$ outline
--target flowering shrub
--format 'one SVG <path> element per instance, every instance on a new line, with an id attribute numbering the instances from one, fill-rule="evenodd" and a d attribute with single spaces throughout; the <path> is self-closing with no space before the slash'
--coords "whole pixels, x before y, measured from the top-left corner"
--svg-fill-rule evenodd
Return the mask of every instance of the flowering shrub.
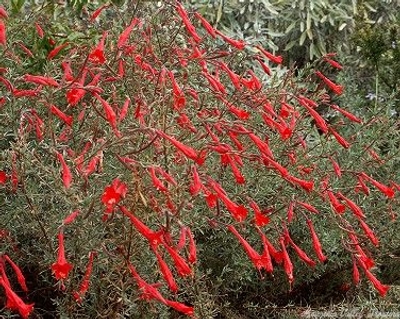
<path id="1" fill-rule="evenodd" d="M 2 141 L 0 185 L 2 191 L 0 283 L 6 295 L 6 307 L 26 318 L 35 308 L 28 293 L 43 287 L 55 302 L 58 313 L 73 316 L 89 312 L 104 316 L 161 313 L 168 311 L 204 318 L 212 306 L 204 304 L 204 277 L 207 272 L 208 247 L 207 228 L 219 231 L 226 239 L 218 245 L 221 257 L 227 244 L 241 246 L 239 262 L 253 265 L 264 283 L 275 274 L 290 283 L 279 288 L 290 289 L 302 278 L 295 273 L 303 265 L 324 271 L 336 249 L 340 256 L 334 262 L 350 263 L 354 284 L 359 284 L 361 271 L 383 297 L 390 287 L 381 283 L 373 273 L 375 247 L 379 247 L 379 230 L 393 217 L 390 213 L 398 203 L 399 186 L 393 173 L 385 173 L 384 161 L 363 138 L 363 117 L 337 105 L 330 96 L 341 96 L 345 89 L 326 75 L 342 68 L 332 53 L 319 60 L 315 70 L 307 69 L 299 80 L 288 70 L 283 77 L 274 76 L 274 71 L 282 62 L 282 58 L 264 49 L 230 37 L 215 29 L 200 14 L 187 11 L 179 2 L 172 1 L 152 12 L 133 4 L 131 16 L 121 14 L 124 27 L 103 28 L 101 16 L 113 7 L 103 6 L 91 14 L 86 32 L 95 39 L 87 43 L 84 34 L 68 42 L 49 24 L 16 16 L 12 25 L 5 9 L 0 10 L 1 90 Z M 17 32 L 23 23 L 33 36 L 25 42 Z M 253 69 L 243 69 L 243 60 L 252 61 Z M 328 114 L 341 119 L 330 124 Z M 13 282 L 15 276 L 22 290 Z"/>

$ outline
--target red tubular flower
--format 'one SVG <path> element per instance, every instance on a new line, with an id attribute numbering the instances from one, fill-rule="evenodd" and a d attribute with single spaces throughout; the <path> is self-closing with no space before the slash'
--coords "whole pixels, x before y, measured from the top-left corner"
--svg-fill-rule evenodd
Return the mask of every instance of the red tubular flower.
<path id="1" fill-rule="evenodd" d="M 92 143 L 88 141 L 85 145 L 81 153 L 76 157 L 74 161 L 75 161 L 76 167 L 77 169 L 80 173 L 83 172 L 83 168 L 84 156 L 88 151 L 91 148 L 92 144 Z M 70 154 L 71 157 L 75 156 L 72 154 Z"/>
<path id="2" fill-rule="evenodd" d="M 5 171 L 0 171 L 0 185 L 4 185 L 7 181 L 8 177 Z"/>
<path id="3" fill-rule="evenodd" d="M 185 107 L 186 103 L 186 99 L 182 92 L 182 94 L 180 95 L 175 95 L 174 93 L 173 99 L 174 97 L 174 101 L 173 103 L 174 109 L 179 111 L 183 109 Z"/>
<path id="4" fill-rule="evenodd" d="M 218 201 L 218 197 L 207 189 L 204 185 L 203 188 L 204 195 L 206 202 L 207 206 L 211 209 L 216 207 Z"/>
<path id="5" fill-rule="evenodd" d="M 263 113 L 262 116 L 264 123 L 270 127 L 272 129 L 278 129 L 280 125 L 280 124 L 276 122 L 276 120 L 271 117 L 272 116 L 266 113 Z M 269 104 L 264 104 L 267 105 Z"/>
<path id="6" fill-rule="evenodd" d="M 249 204 L 252 209 L 253 209 L 254 213 L 254 221 L 257 227 L 262 227 L 266 225 L 269 224 L 270 220 L 270 218 L 263 213 L 260 209 L 256 202 L 253 200 L 249 200 Z"/>
<path id="7" fill-rule="evenodd" d="M 252 70 L 248 70 L 247 72 L 250 76 L 250 78 L 249 79 L 243 78 L 241 79 L 244 86 L 250 90 L 256 91 L 260 91 L 262 87 L 262 85 L 259 79 Z"/>
<path id="8" fill-rule="evenodd" d="M 309 219 L 306 220 L 306 221 L 311 233 L 314 250 L 315 251 L 318 258 L 321 262 L 325 262 L 327 259 L 327 258 L 323 253 L 321 244 L 317 235 L 314 228 L 312 221 Z"/>
<path id="9" fill-rule="evenodd" d="M 314 109 L 318 107 L 318 103 L 315 101 L 304 96 L 300 95 L 300 98 L 299 96 L 298 101 L 304 106 L 306 105 Z"/>
<path id="10" fill-rule="evenodd" d="M 211 37 L 215 39 L 216 37 L 216 31 L 208 21 L 202 16 L 197 12 L 195 12 L 195 15 L 198 20 L 200 20 L 201 23 L 203 27 Z"/>
<path id="11" fill-rule="evenodd" d="M 70 82 L 74 80 L 74 75 L 73 77 L 71 66 L 70 68 L 70 63 L 67 61 L 63 61 L 61 65 L 64 73 L 64 80 L 68 82 Z"/>
<path id="12" fill-rule="evenodd" d="M 245 179 L 240 170 L 237 166 L 236 162 L 232 159 L 232 157 L 227 154 L 226 153 L 228 161 L 228 162 L 231 168 L 235 178 L 235 180 L 237 184 L 243 184 L 245 183 Z"/>
<path id="13" fill-rule="evenodd" d="M 287 118 L 290 114 L 293 114 L 295 110 L 294 109 L 293 107 L 284 101 L 280 101 L 281 107 L 279 115 L 283 118 Z"/>
<path id="14" fill-rule="evenodd" d="M 274 157 L 267 143 L 261 140 L 258 136 L 253 133 L 248 133 L 250 134 L 247 134 L 257 147 L 262 154 L 263 155 L 268 158 L 271 159 L 275 158 Z"/>
<path id="15" fill-rule="evenodd" d="M 255 56 L 255 58 L 260 64 L 263 70 L 267 75 L 271 76 L 271 74 L 272 74 L 270 69 L 262 60 L 260 56 Z"/>
<path id="16" fill-rule="evenodd" d="M 92 14 L 90 18 L 90 22 L 93 22 L 101 13 L 101 12 L 109 6 L 109 4 L 103 4 L 103 5 L 99 7 L 99 8 L 95 10 L 93 14 Z"/>
<path id="17" fill-rule="evenodd" d="M 182 303 L 166 299 L 166 305 L 186 315 L 192 316 L 193 314 L 194 316 L 194 309 L 192 306 L 188 306 Z"/>
<path id="18" fill-rule="evenodd" d="M 348 235 L 352 243 L 352 247 L 353 247 L 356 249 L 357 253 L 357 258 L 361 260 L 365 265 L 368 269 L 372 268 L 375 264 L 374 260 L 367 255 L 361 247 L 359 242 L 358 239 L 354 233 L 348 233 Z"/>
<path id="19" fill-rule="evenodd" d="M 157 171 L 161 174 L 166 181 L 172 185 L 176 186 L 178 185 L 175 179 L 168 173 L 160 167 L 156 167 Z"/>
<path id="20" fill-rule="evenodd" d="M 235 106 L 222 96 L 218 96 L 218 97 L 227 107 L 229 111 L 239 119 L 241 120 L 245 120 L 249 119 L 250 115 L 250 113 L 246 111 Z"/>
<path id="21" fill-rule="evenodd" d="M 90 175 L 95 172 L 98 167 L 98 166 L 101 161 L 102 156 L 102 152 L 100 151 L 90 160 L 86 167 L 82 172 L 82 175 L 86 178 Z"/>
<path id="22" fill-rule="evenodd" d="M 182 112 L 178 115 L 180 116 L 176 118 L 177 123 L 183 128 L 190 130 L 193 133 L 197 133 L 197 129 L 195 127 L 192 123 L 190 119 L 185 113 Z"/>
<path id="23" fill-rule="evenodd" d="M 186 232 L 189 238 L 189 252 L 188 259 L 189 263 L 194 264 L 196 263 L 197 259 L 197 254 L 196 245 L 193 234 L 192 233 L 190 229 L 191 228 L 186 228 Z"/>
<path id="24" fill-rule="evenodd" d="M 362 192 L 368 196 L 369 194 L 370 196 L 370 190 L 366 184 L 361 176 L 362 175 L 357 175 L 358 183 L 355 187 L 355 191 L 357 192 L 361 190 Z"/>
<path id="25" fill-rule="evenodd" d="M 7 42 L 6 35 L 6 27 L 3 21 L 0 20 L 0 45 L 6 46 Z"/>
<path id="26" fill-rule="evenodd" d="M 158 190 L 162 192 L 168 193 L 168 190 L 164 185 L 161 180 L 157 177 L 155 172 L 155 168 L 154 166 L 150 166 L 149 168 L 148 166 L 148 170 L 150 174 L 152 181 L 154 187 Z"/>
<path id="27" fill-rule="evenodd" d="M 290 138 L 293 134 L 293 130 L 290 126 L 290 123 L 289 125 L 282 120 L 284 119 L 279 119 L 281 123 L 277 123 L 276 127 L 279 133 L 282 140 L 284 141 Z"/>
<path id="28" fill-rule="evenodd" d="M 293 270 L 293 265 L 291 261 L 290 257 L 286 249 L 286 246 L 284 237 L 282 236 L 279 241 L 280 241 L 281 248 L 282 250 L 283 264 L 284 270 L 288 278 L 290 286 L 291 286 L 294 281 Z"/>
<path id="29" fill-rule="evenodd" d="M 203 70 L 202 74 L 207 80 L 210 85 L 215 92 L 219 92 L 223 95 L 226 95 L 226 91 L 224 86 L 223 85 L 219 80 L 208 73 L 204 71 Z"/>
<path id="30" fill-rule="evenodd" d="M 355 215 L 362 218 L 366 218 L 361 208 L 354 202 L 345 196 L 340 192 L 339 192 L 335 194 L 345 201 L 348 207 L 352 210 Z"/>
<path id="31" fill-rule="evenodd" d="M 248 212 L 246 208 L 242 205 L 238 205 L 232 201 L 228 198 L 225 192 L 219 184 L 215 181 L 210 178 L 209 181 L 210 184 L 213 188 L 218 196 L 218 197 L 224 204 L 233 217 L 236 221 L 241 222 L 245 220 L 247 216 Z"/>
<path id="32" fill-rule="evenodd" d="M 13 89 L 12 93 L 14 97 L 18 98 L 23 97 L 34 97 L 38 96 L 38 95 L 41 91 L 41 87 L 37 88 L 39 89 L 33 90 L 25 90 Z"/>
<path id="33" fill-rule="evenodd" d="M 44 32 L 42 28 L 39 23 L 35 22 L 35 25 L 36 31 L 40 39 L 41 37 L 41 40 L 44 36 Z"/>
<path id="34" fill-rule="evenodd" d="M 193 180 L 192 183 L 189 188 L 189 191 L 193 197 L 194 196 L 196 195 L 202 190 L 203 186 L 203 185 L 200 179 L 196 166 L 193 165 L 192 168 L 192 176 Z"/>
<path id="35" fill-rule="evenodd" d="M 19 43 L 16 44 L 27 54 L 25 55 L 28 55 L 29 57 L 33 57 L 33 53 L 23 44 L 19 42 Z"/>
<path id="36" fill-rule="evenodd" d="M 5 264 L 3 258 L 4 260 L 3 256 L 0 256 L 0 279 L 3 278 L 6 284 L 10 286 L 11 288 L 10 284 L 11 285 L 7 276 L 5 268 Z M 7 237 L 10 234 L 6 234 Z"/>
<path id="37" fill-rule="evenodd" d="M 168 75 L 172 84 L 172 88 L 173 90 L 174 96 L 183 96 L 183 92 L 181 88 L 179 86 L 176 80 L 173 72 L 169 70 L 168 71 Z"/>
<path id="38" fill-rule="evenodd" d="M 319 212 L 315 207 L 310 204 L 303 202 L 298 201 L 296 202 L 307 210 L 315 214 L 319 214 Z"/>
<path id="39" fill-rule="evenodd" d="M 51 105 L 50 107 L 50 111 L 60 119 L 66 124 L 71 127 L 71 125 L 72 127 L 73 117 L 66 114 L 56 107 L 55 105 Z"/>
<path id="40" fill-rule="evenodd" d="M 105 40 L 108 34 L 108 32 L 106 31 L 104 31 L 101 39 L 97 46 L 89 55 L 89 61 L 96 64 L 101 64 L 105 63 L 106 59 L 104 55 L 104 52 Z"/>
<path id="41" fill-rule="evenodd" d="M 120 122 L 124 120 L 128 112 L 129 104 L 130 106 L 131 101 L 129 97 L 127 97 L 119 113 L 119 122 Z"/>
<path id="42" fill-rule="evenodd" d="M 178 291 L 178 287 L 171 271 L 169 267 L 165 261 L 158 252 L 156 248 L 153 248 L 153 251 L 156 256 L 161 273 L 169 288 L 173 293 L 177 293 Z"/>
<path id="43" fill-rule="evenodd" d="M 118 75 L 121 79 L 122 78 L 125 76 L 125 69 L 124 67 L 125 63 L 123 59 L 120 59 L 118 62 Z"/>
<path id="44" fill-rule="evenodd" d="M 312 181 L 303 180 L 291 175 L 290 175 L 286 177 L 285 177 L 288 181 L 295 184 L 299 186 L 308 192 L 310 192 L 312 191 L 314 186 L 314 182 Z"/>
<path id="45" fill-rule="evenodd" d="M 359 216 L 358 219 L 358 220 L 364 232 L 373 244 L 373 245 L 377 246 L 379 245 L 379 241 L 375 234 L 374 233 L 370 228 L 367 223 L 363 221 Z"/>
<path id="46" fill-rule="evenodd" d="M 243 151 L 244 149 L 243 145 L 242 144 L 237 137 L 237 133 L 236 133 L 232 131 L 228 131 L 227 133 L 232 142 L 234 143 L 238 151 Z"/>
<path id="47" fill-rule="evenodd" d="M 377 189 L 389 198 L 393 198 L 395 194 L 395 193 L 394 189 L 383 184 L 382 184 L 369 176 L 363 172 L 361 174 L 362 178 L 363 177 L 373 184 Z"/>
<path id="48" fill-rule="evenodd" d="M 192 271 L 188 264 L 186 263 L 185 259 L 181 256 L 171 247 L 165 242 L 163 242 L 164 246 L 167 250 L 171 257 L 174 262 L 177 271 L 180 276 L 183 277 L 188 276 L 192 274 Z"/>
<path id="49" fill-rule="evenodd" d="M 13 86 L 9 80 L 1 76 L 0 77 L 0 82 L 6 87 L 9 92 L 13 92 L 14 90 Z"/>
<path id="50" fill-rule="evenodd" d="M 241 88 L 240 76 L 238 75 L 229 68 L 224 62 L 220 61 L 219 64 L 222 69 L 227 73 L 232 83 L 237 90 L 240 90 Z"/>
<path id="51" fill-rule="evenodd" d="M 28 291 L 28 287 L 27 289 L 25 278 L 21 270 L 11 259 L 8 255 L 3 255 L 3 257 L 11 266 L 16 274 L 17 280 L 22 289 L 26 292 Z M 0 259 L 0 264 L 1 262 L 1 257 Z M 2 267 L 1 264 L 0 267 Z"/>
<path id="52" fill-rule="evenodd" d="M 308 265 L 315 268 L 316 262 L 309 257 L 300 247 L 296 245 L 290 236 L 289 232 L 286 228 L 284 234 L 286 239 L 295 251 L 298 256 L 302 260 Z"/>
<path id="53" fill-rule="evenodd" d="M 73 295 L 74 299 L 79 303 L 83 302 L 82 301 L 82 298 L 86 293 L 88 290 L 90 282 L 90 277 L 92 272 L 95 253 L 90 251 L 89 256 L 89 261 L 83 278 L 78 291 L 74 292 Z"/>
<path id="54" fill-rule="evenodd" d="M 58 257 L 56 262 L 52 264 L 51 268 L 57 280 L 61 280 L 61 282 L 68 277 L 69 272 L 70 272 L 74 266 L 67 262 L 67 261 L 65 257 L 64 240 L 64 236 L 61 230 L 58 234 L 59 247 L 58 252 Z"/>
<path id="55" fill-rule="evenodd" d="M 36 136 L 39 141 L 42 141 L 43 139 L 43 132 L 44 124 L 43 122 L 37 114 L 34 114 L 35 122 L 34 120 L 35 130 Z"/>
<path id="56" fill-rule="evenodd" d="M 261 256 L 260 264 L 262 264 L 266 272 L 271 273 L 273 272 L 273 268 L 271 256 L 272 254 L 277 254 L 277 253 L 272 245 L 269 241 L 265 234 L 258 228 L 257 229 L 258 233 L 259 233 L 262 240 L 263 246 L 263 252 Z M 276 255 L 275 255 L 274 259 L 276 260 Z"/>
<path id="57" fill-rule="evenodd" d="M 241 120 L 245 120 L 245 121 L 249 119 L 250 115 L 248 112 L 242 109 L 238 108 L 231 104 L 228 106 L 228 110 L 233 114 L 239 119 Z"/>
<path id="58" fill-rule="evenodd" d="M 231 45 L 237 49 L 239 50 L 243 50 L 246 45 L 246 42 L 243 40 L 236 40 L 232 39 L 220 32 L 221 31 L 216 30 L 216 33 L 227 43 Z"/>
<path id="59" fill-rule="evenodd" d="M 149 241 L 151 247 L 155 247 L 162 243 L 162 231 L 155 232 L 148 227 L 138 218 L 132 213 L 129 211 L 123 206 L 119 206 L 119 208 L 124 215 L 128 217 L 131 221 L 131 222 L 135 227 L 140 234 Z"/>
<path id="60" fill-rule="evenodd" d="M 0 18 L 3 19 L 8 19 L 8 15 L 7 12 L 3 6 L 0 6 Z"/>
<path id="61" fill-rule="evenodd" d="M 295 203 L 294 201 L 291 201 L 289 204 L 287 212 L 287 220 L 289 224 L 293 219 L 294 215 L 294 211 Z"/>
<path id="62" fill-rule="evenodd" d="M 322 79 L 323 81 L 335 94 L 340 95 L 343 93 L 343 87 L 340 85 L 338 85 L 326 77 L 322 72 L 318 71 L 315 72 L 315 73 L 318 77 Z"/>
<path id="63" fill-rule="evenodd" d="M 350 120 L 357 123 L 362 123 L 362 120 L 357 117 L 353 114 L 345 110 L 344 110 L 338 106 L 333 104 L 329 105 L 334 109 L 338 111 L 348 118 Z"/>
<path id="64" fill-rule="evenodd" d="M 128 267 L 132 275 L 136 281 L 140 290 L 141 290 L 141 299 L 147 300 L 151 300 L 154 299 L 166 304 L 166 300 L 165 299 L 161 294 L 156 287 L 158 285 L 152 285 L 143 280 L 137 272 L 133 265 L 129 262 L 128 263 Z"/>
<path id="65" fill-rule="evenodd" d="M 259 49 L 264 56 L 274 63 L 279 64 L 280 64 L 284 61 L 283 60 L 282 56 L 276 56 L 272 54 L 259 45 L 257 45 L 256 48 Z"/>
<path id="66" fill-rule="evenodd" d="M 358 262 L 363 269 L 367 277 L 371 282 L 382 297 L 384 297 L 390 288 L 390 286 L 382 284 L 369 270 L 368 268 L 365 264 L 363 260 L 359 259 L 357 259 Z"/>
<path id="67" fill-rule="evenodd" d="M 359 271 L 357 265 L 356 258 L 353 256 L 352 255 L 353 267 L 352 273 L 353 281 L 354 285 L 358 285 L 360 281 L 360 276 Z"/>
<path id="68" fill-rule="evenodd" d="M 206 50 L 203 49 L 201 50 L 196 43 L 191 43 L 192 45 L 192 52 L 190 56 L 189 55 L 189 59 L 199 59 L 199 64 L 202 68 L 203 72 L 207 72 L 207 63 L 204 59 L 204 55 L 206 51 Z M 181 51 L 180 54 L 184 60 L 182 53 Z M 185 59 L 186 61 L 187 63 L 187 59 Z"/>
<path id="69" fill-rule="evenodd" d="M 205 159 L 202 153 L 198 154 L 194 149 L 189 146 L 185 145 L 174 138 L 170 136 L 159 130 L 156 130 L 157 134 L 171 142 L 171 143 L 188 158 L 194 160 L 197 164 L 201 165 L 204 163 Z"/>
<path id="70" fill-rule="evenodd" d="M 260 271 L 262 268 L 266 268 L 260 254 L 243 238 L 233 225 L 229 225 L 227 228 L 239 241 L 243 247 L 246 253 L 252 262 L 256 269 Z"/>
<path id="71" fill-rule="evenodd" d="M 117 129 L 117 117 L 115 112 L 108 102 L 106 101 L 100 96 L 96 93 L 93 94 L 96 99 L 101 102 L 102 105 L 105 113 L 106 114 L 106 118 L 110 125 L 114 130 L 115 132 Z"/>
<path id="72" fill-rule="evenodd" d="M 48 60 L 51 60 L 59 54 L 59 52 L 67 46 L 69 45 L 69 43 L 65 43 L 56 47 L 52 50 L 49 53 L 47 57 Z"/>
<path id="73" fill-rule="evenodd" d="M 36 75 L 25 74 L 23 78 L 24 78 L 24 81 L 33 83 L 41 85 L 48 86 L 58 87 L 59 85 L 53 78 L 49 77 L 42 76 Z"/>
<path id="74" fill-rule="evenodd" d="M 183 249 L 186 244 L 186 234 L 187 236 L 186 228 L 185 226 L 181 226 L 180 233 L 180 235 L 178 243 L 176 246 L 176 251 L 179 251 Z M 166 241 L 169 243 L 170 243 L 173 241 L 171 240 Z"/>
<path id="75" fill-rule="evenodd" d="M 72 175 L 70 170 L 64 159 L 63 155 L 61 153 L 57 152 L 56 153 L 57 157 L 60 162 L 62 166 L 62 178 L 64 186 L 68 189 L 71 186 L 72 182 Z"/>
<path id="76" fill-rule="evenodd" d="M 86 90 L 81 88 L 75 88 L 68 90 L 66 94 L 67 101 L 71 106 L 75 106 L 85 95 L 86 94 Z"/>
<path id="77" fill-rule="evenodd" d="M 63 225 L 67 225 L 70 224 L 75 221 L 75 220 L 79 214 L 81 212 L 78 210 L 76 210 L 74 211 L 67 216 L 63 221 Z"/>
<path id="78" fill-rule="evenodd" d="M 337 61 L 330 59 L 326 57 L 324 57 L 324 61 L 328 62 L 331 66 L 339 70 L 342 70 L 343 68 Z"/>
<path id="79" fill-rule="evenodd" d="M 131 22 L 129 26 L 122 32 L 118 39 L 117 47 L 120 49 L 124 47 L 134 27 L 139 23 L 139 19 L 135 17 Z"/>
<path id="80" fill-rule="evenodd" d="M 332 164 L 335 174 L 340 178 L 342 175 L 341 169 L 338 163 L 331 157 L 330 156 L 330 160 Z"/>
<path id="81" fill-rule="evenodd" d="M 327 133 L 329 129 L 325 120 L 311 105 L 310 107 L 309 101 L 304 98 L 304 97 L 301 96 L 297 98 L 297 99 L 301 105 L 305 107 L 308 111 L 310 115 L 314 118 L 316 125 L 320 128 L 323 133 Z"/>
<path id="82" fill-rule="evenodd" d="M 201 40 L 201 38 L 197 33 L 195 28 L 190 21 L 187 13 L 183 6 L 179 3 L 177 3 L 176 9 L 182 20 L 188 32 L 196 43 L 199 43 Z"/>
<path id="83" fill-rule="evenodd" d="M 0 285 L 4 288 L 7 300 L 5 307 L 10 309 L 11 310 L 17 310 L 20 314 L 22 318 L 27 319 L 33 310 L 33 308 L 34 304 L 25 304 L 21 298 L 13 291 L 8 281 L 5 277 L 0 277 Z"/>
<path id="84" fill-rule="evenodd" d="M 338 142 L 340 144 L 346 149 L 350 147 L 350 143 L 347 141 L 337 132 L 331 127 L 329 129 L 332 134 L 333 134 L 335 138 Z"/>
<path id="85" fill-rule="evenodd" d="M 106 210 L 107 212 L 111 212 L 114 208 L 115 205 L 119 203 L 122 198 L 124 198 L 127 192 L 127 188 L 126 184 L 121 181 L 117 178 L 115 179 L 114 179 L 111 185 L 106 187 L 101 197 L 101 202 L 105 205 L 107 209 Z"/>
<path id="86" fill-rule="evenodd" d="M 327 190 L 326 192 L 328 195 L 329 200 L 332 205 L 334 209 L 338 214 L 342 214 L 345 212 L 346 208 L 346 206 L 341 203 L 340 202 L 331 190 Z"/>
<path id="87" fill-rule="evenodd" d="M 267 238 L 265 236 L 265 243 L 263 240 L 264 245 L 266 245 L 271 256 L 277 264 L 282 264 L 283 260 L 283 255 L 282 251 L 279 251 L 275 249 L 275 248 Z M 259 231 L 260 233 L 262 232 L 260 231 Z"/>

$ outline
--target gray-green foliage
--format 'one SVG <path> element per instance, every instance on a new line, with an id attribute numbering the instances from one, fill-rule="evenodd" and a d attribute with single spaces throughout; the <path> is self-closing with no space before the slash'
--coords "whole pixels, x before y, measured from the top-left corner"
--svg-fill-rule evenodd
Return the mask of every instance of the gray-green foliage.
<path id="1" fill-rule="evenodd" d="M 273 50 L 285 51 L 290 62 L 297 61 L 301 66 L 305 61 L 312 60 L 325 54 L 330 51 L 338 51 L 349 52 L 350 48 L 348 40 L 355 27 L 356 18 L 361 15 L 363 19 L 369 23 L 378 23 L 394 19 L 394 12 L 399 5 L 398 1 L 392 0 L 379 1 L 375 0 L 367 0 L 363 1 L 351 0 L 332 1 L 324 0 L 301 0 L 297 1 L 283 0 L 270 1 L 266 0 L 205 0 L 195 1 L 191 0 L 191 5 L 203 14 L 219 28 L 225 31 L 233 33 L 249 42 L 259 42 Z"/>

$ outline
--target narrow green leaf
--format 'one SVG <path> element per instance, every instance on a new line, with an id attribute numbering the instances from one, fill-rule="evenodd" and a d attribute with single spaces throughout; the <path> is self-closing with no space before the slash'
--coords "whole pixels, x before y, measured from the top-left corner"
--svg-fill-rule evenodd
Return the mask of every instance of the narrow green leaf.
<path id="1" fill-rule="evenodd" d="M 347 26 L 347 23 L 343 23 L 339 26 L 338 30 L 341 31 Z"/>
<path id="2" fill-rule="evenodd" d="M 299 44 L 302 45 L 303 45 L 305 40 L 307 36 L 307 32 L 305 31 L 303 32 L 302 33 L 299 40 Z"/>

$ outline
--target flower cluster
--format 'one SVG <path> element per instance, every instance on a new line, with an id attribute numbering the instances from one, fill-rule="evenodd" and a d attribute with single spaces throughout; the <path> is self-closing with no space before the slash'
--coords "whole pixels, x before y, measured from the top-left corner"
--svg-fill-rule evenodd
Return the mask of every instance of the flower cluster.
<path id="1" fill-rule="evenodd" d="M 168 17 L 132 17 L 123 30 L 111 29 L 103 30 L 91 48 L 70 43 L 53 43 L 44 61 L 53 67 L 45 74 L 25 73 L 15 80 L 0 63 L 0 84 L 5 87 L 4 97 L 0 96 L 1 107 L 9 111 L 15 103 L 23 103 L 19 114 L 17 146 L 10 150 L 9 163 L 0 169 L 0 187 L 26 196 L 26 175 L 22 169 L 20 151 L 25 146 L 28 154 L 47 153 L 43 166 L 54 175 L 51 184 L 72 208 L 70 214 L 57 220 L 58 251 L 56 261 L 49 266 L 65 293 L 73 297 L 74 305 L 83 304 L 90 294 L 90 283 L 100 259 L 115 262 L 124 281 L 130 273 L 137 287 L 139 299 L 149 302 L 154 300 L 183 314 L 195 315 L 195 301 L 177 299 L 186 284 L 197 277 L 199 220 L 209 222 L 237 240 L 262 278 L 280 268 L 285 272 L 290 287 L 296 283 L 296 259 L 312 268 L 328 262 L 330 255 L 318 226 L 326 221 L 342 235 L 355 283 L 359 283 L 359 267 L 382 296 L 389 290 L 371 273 L 374 262 L 367 244 L 379 247 L 379 239 L 360 200 L 382 200 L 390 208 L 397 203 L 399 186 L 394 180 L 387 185 L 371 172 L 342 165 L 340 156 L 356 145 L 356 136 L 345 136 L 341 129 L 347 125 L 362 125 L 363 119 L 332 102 L 328 94 L 342 95 L 346 89 L 330 79 L 321 71 L 312 72 L 300 86 L 282 80 L 278 85 L 273 81 L 274 68 L 282 68 L 283 58 L 270 52 L 260 45 L 229 37 L 213 26 L 198 13 L 191 13 L 178 0 L 164 4 Z M 33 304 L 25 304 L 14 292 L 5 272 L 5 262 L 11 265 L 24 292 L 26 287 L 22 271 L 5 255 L 0 257 L 0 283 L 6 292 L 7 308 L 17 311 L 26 319 L 33 310 Z M 79 229 L 76 240 L 93 225 L 102 229 L 98 246 L 84 248 L 90 250 L 79 284 L 73 278 L 80 269 L 76 254 L 68 253 L 73 248 L 70 230 Z M 151 257 L 163 283 L 150 284 L 140 275 L 139 260 L 130 245 L 137 244 Z M 0 6 L 0 47 L 12 48 L 5 35 L 7 12 Z M 320 61 L 322 68 L 343 69 L 330 53 Z M 103 5 L 91 15 L 90 23 L 97 26 L 96 20 L 112 5 Z M 34 26 L 38 41 L 50 36 L 37 21 Z M 321 110 L 322 104 L 341 119 L 331 123 Z M 307 238 L 300 240 L 292 234 L 302 226 Z M 247 236 L 258 239 L 262 252 L 257 251 Z M 244 55 L 252 67 L 236 65 Z M 170 29 L 161 47 L 159 32 Z M 108 250 L 108 243 L 115 238 L 116 250 Z M 200 207 L 201 214 L 192 208 L 196 205 Z M 312 87 L 309 93 L 303 85 Z M 29 56 L 28 48 L 22 52 Z"/>

